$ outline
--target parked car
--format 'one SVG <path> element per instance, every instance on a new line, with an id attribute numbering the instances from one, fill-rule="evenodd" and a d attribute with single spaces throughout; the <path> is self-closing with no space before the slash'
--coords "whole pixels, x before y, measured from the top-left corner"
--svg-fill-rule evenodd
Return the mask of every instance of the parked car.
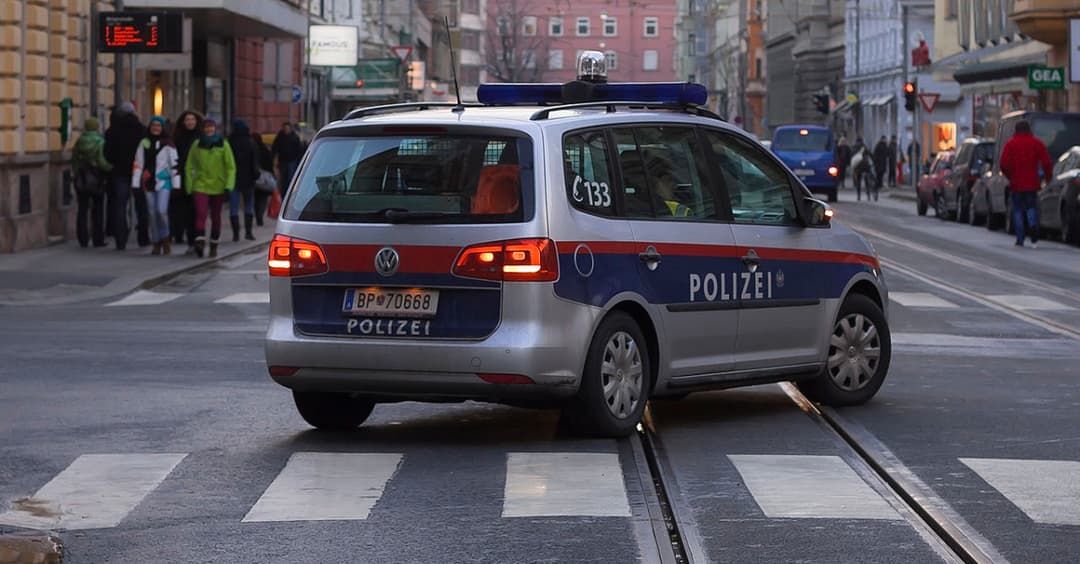
<path id="1" fill-rule="evenodd" d="M 985 220 L 985 215 L 971 214 L 971 189 L 983 170 L 984 166 L 993 160 L 994 144 L 992 140 L 969 138 L 961 143 L 953 160 L 951 170 L 946 176 L 942 184 L 942 191 L 945 209 L 947 216 L 961 222 L 979 224 Z"/>
<path id="2" fill-rule="evenodd" d="M 1080 145 L 1080 113 L 1048 112 L 1033 112 L 1021 111 L 1008 114 L 1002 118 L 996 141 L 992 171 L 977 180 L 972 188 L 973 209 L 978 213 L 986 213 L 988 229 L 994 230 L 1004 228 L 1011 232 L 1010 203 L 1008 181 L 1000 172 L 1000 156 L 1005 143 L 1014 135 L 1016 122 L 1022 119 L 1027 120 L 1031 125 L 1032 131 L 1047 147 L 1051 160 L 1055 161 L 1072 146 Z"/>
<path id="3" fill-rule="evenodd" d="M 946 176 L 951 170 L 951 165 L 954 155 L 954 151 L 943 151 L 936 154 L 930 165 L 928 172 L 921 177 L 916 186 L 917 196 L 917 214 L 925 215 L 929 206 L 933 204 L 937 217 L 944 217 L 945 211 L 942 195 L 942 185 Z"/>
<path id="4" fill-rule="evenodd" d="M 1058 159 L 1054 167 L 1053 178 L 1039 194 L 1039 227 L 1047 231 L 1059 233 L 1065 242 L 1073 244 L 1080 244 L 1080 146 L 1073 146 Z"/>
<path id="5" fill-rule="evenodd" d="M 837 202 L 838 177 L 839 169 L 835 162 L 833 133 L 827 128 L 822 126 L 794 125 L 777 128 L 770 148 L 787 166 L 793 170 L 806 187 L 813 192 L 826 194 L 829 202 Z"/>

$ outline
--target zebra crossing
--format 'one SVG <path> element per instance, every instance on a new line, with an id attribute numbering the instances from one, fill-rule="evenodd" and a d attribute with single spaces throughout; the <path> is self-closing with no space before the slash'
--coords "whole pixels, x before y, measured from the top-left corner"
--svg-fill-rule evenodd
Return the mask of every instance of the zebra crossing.
<path id="1" fill-rule="evenodd" d="M 79 530 L 112 528 L 129 523 L 125 520 L 138 507 L 141 518 L 154 513 L 153 494 L 187 458 L 189 453 L 94 454 L 81 455 L 33 494 L 2 491 L 0 525 L 47 530 Z M 406 453 L 297 452 L 292 454 L 240 520 L 246 527 L 258 523 L 314 521 L 365 521 L 391 509 L 379 504 L 387 490 L 399 479 L 410 460 Z M 624 468 L 618 454 L 607 452 L 507 452 L 505 458 L 501 519 L 571 518 L 632 518 L 632 507 L 641 503 L 631 499 L 625 484 L 636 470 Z M 902 520 L 892 505 L 868 484 L 838 455 L 761 455 L 728 454 L 727 459 L 743 479 L 741 483 L 766 519 Z M 1080 526 L 1080 461 L 959 458 L 960 462 L 1036 523 Z M 470 498 L 463 492 L 462 505 L 499 502 Z M 441 487 L 454 488 L 451 476 Z M 200 496 L 196 489 L 187 494 Z"/>
<path id="2" fill-rule="evenodd" d="M 1033 312 L 1072 311 L 1074 308 L 1066 304 L 1040 296 L 1017 294 L 1006 294 L 1002 295 L 986 295 L 987 298 L 999 303 L 1006 304 L 1016 309 Z M 949 310 L 961 308 L 961 305 L 931 293 L 923 292 L 894 292 L 889 293 L 890 302 L 909 308 L 918 309 L 928 309 Z"/>
<path id="3" fill-rule="evenodd" d="M 139 290 L 121 298 L 105 303 L 104 307 L 117 308 L 127 308 L 157 306 L 173 302 L 182 298 L 188 301 L 195 301 L 207 303 L 236 305 L 251 304 L 270 304 L 269 293 L 265 291 L 257 292 L 234 292 L 221 297 L 205 292 L 165 292 L 146 290 Z"/>

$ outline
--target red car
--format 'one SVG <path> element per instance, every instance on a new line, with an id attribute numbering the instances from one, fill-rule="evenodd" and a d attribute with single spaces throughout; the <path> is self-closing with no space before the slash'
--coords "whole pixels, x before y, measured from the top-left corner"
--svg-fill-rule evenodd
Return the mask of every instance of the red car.
<path id="1" fill-rule="evenodd" d="M 937 153 L 930 166 L 928 173 L 923 175 L 916 185 L 917 199 L 917 214 L 925 215 L 929 206 L 933 204 L 938 217 L 947 216 L 943 192 L 943 183 L 950 173 L 955 152 L 950 150 Z"/>

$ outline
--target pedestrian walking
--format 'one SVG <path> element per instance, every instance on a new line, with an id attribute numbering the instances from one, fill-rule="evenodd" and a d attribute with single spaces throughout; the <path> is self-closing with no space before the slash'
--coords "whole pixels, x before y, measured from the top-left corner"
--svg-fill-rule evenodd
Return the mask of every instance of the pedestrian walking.
<path id="1" fill-rule="evenodd" d="M 852 156 L 851 148 L 847 143 L 846 136 L 840 136 L 835 148 L 834 158 L 838 169 L 838 183 L 840 187 L 844 187 L 847 172 Z"/>
<path id="2" fill-rule="evenodd" d="M 181 181 L 178 168 L 178 153 L 169 136 L 165 127 L 165 119 L 161 116 L 155 116 L 149 121 L 148 136 L 141 141 L 136 152 L 130 184 L 141 192 L 147 203 L 149 231 L 149 236 L 153 246 L 151 255 L 169 255 L 171 251 L 169 216 L 170 192 L 181 187 Z"/>
<path id="3" fill-rule="evenodd" d="M 303 144 L 290 123 L 285 122 L 277 134 L 271 146 L 272 156 L 277 158 L 279 177 L 279 188 L 284 198 L 303 153 Z"/>
<path id="4" fill-rule="evenodd" d="M 873 158 L 876 176 L 874 189 L 875 187 L 874 199 L 877 200 L 877 193 L 883 186 L 884 177 L 888 169 L 889 155 L 889 146 L 886 138 L 883 134 L 875 146 L 873 153 Z"/>
<path id="5" fill-rule="evenodd" d="M 254 132 L 252 136 L 255 145 L 260 171 L 260 180 L 269 180 L 273 182 L 257 182 L 254 201 L 256 225 L 262 227 L 269 197 L 273 191 L 277 190 L 277 182 L 273 174 L 273 158 L 271 150 L 264 142 L 260 133 Z"/>
<path id="6" fill-rule="evenodd" d="M 1052 164 L 1046 146 L 1032 134 L 1029 121 L 1021 120 L 1015 124 L 1015 133 L 1004 146 L 999 167 L 1009 182 L 1009 188 L 1011 195 L 1011 210 L 1016 238 L 1015 246 L 1024 246 L 1025 233 L 1030 237 L 1032 248 L 1036 248 L 1039 236 L 1039 226 L 1037 210 L 1038 192 L 1041 188 L 1042 179 L 1050 179 L 1052 174 Z"/>
<path id="7" fill-rule="evenodd" d="M 105 194 L 109 180 L 108 176 L 113 166 L 104 158 L 104 139 L 98 131 L 100 126 L 98 118 L 90 116 L 84 122 L 83 131 L 74 146 L 71 164 L 77 200 L 76 235 L 81 247 L 85 248 L 92 242 L 94 247 L 106 247 L 105 236 Z"/>
<path id="8" fill-rule="evenodd" d="M 236 169 L 231 148 L 218 130 L 216 121 L 208 117 L 203 123 L 203 133 L 197 143 L 190 149 L 185 167 L 185 189 L 193 196 L 195 213 L 195 252 L 198 257 L 203 257 L 206 246 L 206 225 L 208 218 L 211 224 L 211 231 L 209 245 L 209 257 L 217 257 L 221 228 L 221 209 L 227 193 L 235 187 Z"/>
<path id="9" fill-rule="evenodd" d="M 115 108 L 110 117 L 110 124 L 105 134 L 104 155 L 112 166 L 108 197 L 108 213 L 107 228 L 114 238 L 115 245 L 118 250 L 125 250 L 131 230 L 128 221 L 128 207 L 133 194 L 130 177 L 136 150 L 145 133 L 145 129 L 135 114 L 135 107 L 129 102 L 124 102 Z M 146 223 L 146 201 L 140 195 L 135 204 L 137 217 L 138 243 L 142 246 L 149 244 L 149 235 Z"/>
<path id="10" fill-rule="evenodd" d="M 232 229 L 232 238 L 234 242 L 239 241 L 240 231 L 240 220 L 239 213 L 242 198 L 244 217 L 244 236 L 246 240 L 255 240 L 252 230 L 255 210 L 255 183 L 260 173 L 257 150 L 249 128 L 245 121 L 238 119 L 233 121 L 232 130 L 228 139 L 232 152 L 236 170 L 235 187 L 230 194 L 230 221 Z"/>
<path id="11" fill-rule="evenodd" d="M 897 165 L 898 159 L 900 158 L 898 144 L 898 140 L 896 135 L 891 135 L 888 146 L 889 155 L 887 165 L 888 186 L 895 189 L 897 183 L 898 170 Z"/>
<path id="12" fill-rule="evenodd" d="M 873 160 L 867 147 L 863 144 L 860 149 L 855 153 L 852 159 L 852 168 L 853 180 L 857 195 L 857 200 L 861 200 L 862 191 L 864 187 L 869 201 L 874 181 L 874 171 Z"/>
<path id="13" fill-rule="evenodd" d="M 194 110 L 187 110 L 181 114 L 177 120 L 173 136 L 173 142 L 177 150 L 178 160 L 178 169 L 180 173 L 180 185 L 170 191 L 169 212 L 171 232 L 175 243 L 179 245 L 186 243 L 187 247 L 185 254 L 194 254 L 195 246 L 194 206 L 193 199 L 186 189 L 185 167 L 188 154 L 193 144 L 198 141 L 201 134 L 203 116 Z"/>

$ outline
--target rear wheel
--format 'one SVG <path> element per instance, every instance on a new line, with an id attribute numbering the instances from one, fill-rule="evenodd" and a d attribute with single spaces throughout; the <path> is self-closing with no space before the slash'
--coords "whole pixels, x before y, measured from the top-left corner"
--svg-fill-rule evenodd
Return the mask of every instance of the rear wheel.
<path id="1" fill-rule="evenodd" d="M 1074 208 L 1071 212 L 1067 206 L 1063 203 L 1061 211 L 1061 232 L 1062 238 L 1065 243 L 1076 245 L 1080 245 L 1080 213 Z"/>
<path id="2" fill-rule="evenodd" d="M 562 410 L 564 418 L 572 430 L 580 434 L 602 437 L 625 437 L 634 432 L 642 416 L 652 383 L 648 346 L 640 329 L 630 315 L 615 311 L 600 324 L 591 342 L 577 397 Z"/>
<path id="3" fill-rule="evenodd" d="M 967 206 L 968 210 L 967 216 L 970 225 L 975 226 L 981 225 L 986 221 L 985 216 L 978 214 L 975 207 L 975 197 L 969 197 Z"/>
<path id="4" fill-rule="evenodd" d="M 873 397 L 881 386 L 887 374 L 891 357 L 891 334 L 882 310 L 872 299 L 859 294 L 853 294 L 846 298 L 840 309 L 831 334 L 825 369 L 813 379 L 798 382 L 799 389 L 811 399 L 827 405 L 837 406 L 856 405 L 864 403 Z"/>
<path id="5" fill-rule="evenodd" d="M 934 201 L 935 215 L 940 219 L 944 220 L 948 218 L 948 211 L 947 211 L 945 198 L 943 192 L 934 192 Z"/>
<path id="6" fill-rule="evenodd" d="M 375 402 L 365 397 L 342 393 L 293 391 L 294 401 L 300 414 L 305 421 L 314 427 L 327 430 L 349 430 L 357 428 L 369 417 L 373 410 Z"/>

